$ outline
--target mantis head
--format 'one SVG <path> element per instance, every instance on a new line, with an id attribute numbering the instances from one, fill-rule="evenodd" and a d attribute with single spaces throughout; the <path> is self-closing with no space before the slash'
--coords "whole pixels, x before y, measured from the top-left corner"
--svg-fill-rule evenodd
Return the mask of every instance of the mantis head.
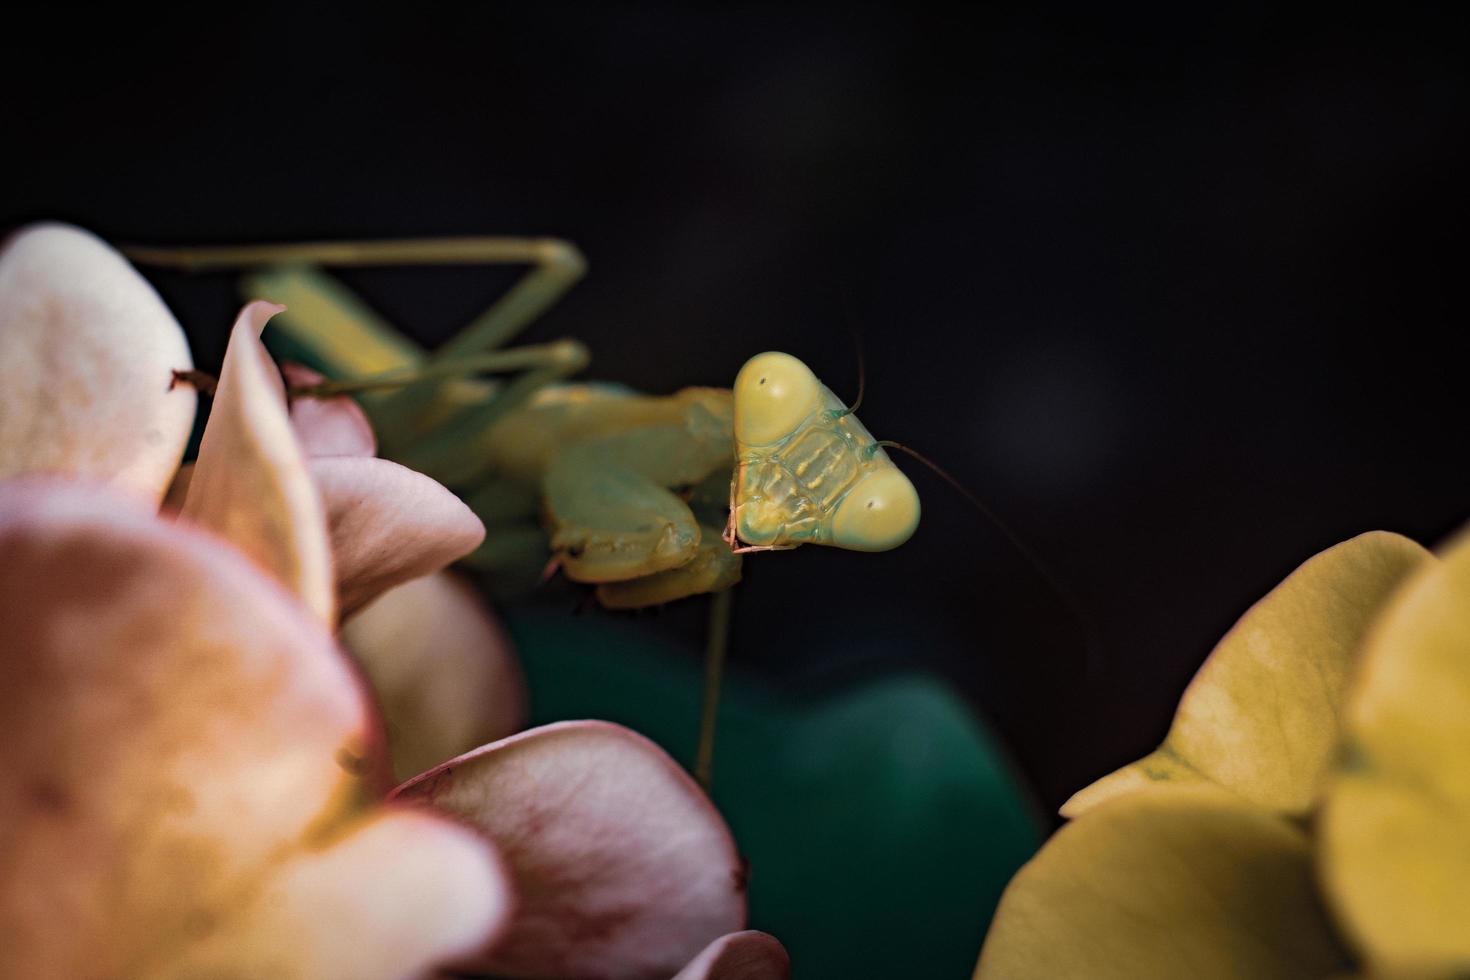
<path id="1" fill-rule="evenodd" d="M 737 464 L 729 535 L 756 549 L 781 549 L 812 543 L 870 552 L 890 550 L 909 540 L 917 526 L 921 510 L 916 489 L 852 413 L 800 360 L 786 353 L 766 352 L 751 358 L 739 372 L 734 385 L 734 424 Z"/>

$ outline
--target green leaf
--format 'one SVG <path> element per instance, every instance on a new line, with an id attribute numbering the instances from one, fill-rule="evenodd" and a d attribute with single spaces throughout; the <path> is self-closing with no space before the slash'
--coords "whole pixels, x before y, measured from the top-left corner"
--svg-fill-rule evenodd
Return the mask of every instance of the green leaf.
<path id="1" fill-rule="evenodd" d="M 1174 789 L 1150 788 L 1111 800 L 1060 830 L 1008 887 L 986 941 L 975 976 L 979 980 L 1050 980 L 1085 977 L 1089 980 L 1216 980 L 1293 980 L 1326 976 L 1349 963 L 1333 934 L 1314 886 L 1309 840 L 1298 827 L 1217 787 L 1202 784 Z"/>
<path id="2" fill-rule="evenodd" d="M 1318 797 L 1338 746 L 1341 694 L 1366 628 L 1400 583 L 1431 556 L 1423 547 L 1399 535 L 1381 531 L 1363 534 L 1326 550 L 1308 560 L 1246 612 L 1215 648 L 1186 690 L 1164 744 L 1153 753 L 1079 791 L 1062 807 L 1062 815 L 1073 818 L 1107 799 L 1151 785 L 1214 782 L 1259 805 L 1285 814 L 1304 815 Z"/>
<path id="3" fill-rule="evenodd" d="M 947 686 L 917 674 L 893 677 L 814 701 L 782 697 L 739 680 L 738 675 L 726 681 L 714 767 L 714 797 L 750 864 L 751 926 L 778 936 L 804 978 L 959 976 L 971 967 L 986 923 L 1007 880 L 1038 845 L 1035 815 L 994 741 Z M 692 762 L 698 727 L 700 684 L 697 659 L 660 646 L 631 621 L 600 616 L 574 620 L 523 615 L 509 624 L 526 663 L 534 723 L 591 716 L 625 724 L 656 740 L 685 765 Z"/>

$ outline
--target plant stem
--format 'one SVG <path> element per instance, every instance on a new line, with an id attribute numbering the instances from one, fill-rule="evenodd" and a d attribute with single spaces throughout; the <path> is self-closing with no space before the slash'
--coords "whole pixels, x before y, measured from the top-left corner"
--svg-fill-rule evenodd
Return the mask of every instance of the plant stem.
<path id="1" fill-rule="evenodd" d="M 713 595 L 710 611 L 704 672 L 704 688 L 695 771 L 695 777 L 707 793 L 711 790 L 713 756 L 723 670 L 728 646 L 731 611 L 734 589 L 728 588 Z"/>

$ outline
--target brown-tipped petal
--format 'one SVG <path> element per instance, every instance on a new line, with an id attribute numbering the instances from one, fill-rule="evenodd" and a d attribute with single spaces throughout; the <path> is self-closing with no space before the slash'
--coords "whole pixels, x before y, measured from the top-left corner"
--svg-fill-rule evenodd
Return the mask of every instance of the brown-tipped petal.
<path id="1" fill-rule="evenodd" d="M 335 599 L 325 511 L 288 417 L 281 378 L 258 336 L 268 319 L 283 307 L 256 301 L 243 308 L 231 334 L 213 404 L 181 516 L 224 537 L 295 592 L 325 623 L 335 623 Z"/>
<path id="2" fill-rule="evenodd" d="M 360 406 L 350 396 L 341 395 L 327 398 L 299 396 L 290 398 L 290 418 L 299 440 L 308 456 L 374 456 L 376 452 L 376 439 L 370 423 Z M 303 388 L 320 384 L 326 380 L 322 375 L 299 364 L 284 362 L 279 367 L 290 388 Z"/>
<path id="3" fill-rule="evenodd" d="M 352 457 L 321 457 L 310 460 L 310 468 L 325 505 L 337 575 L 338 598 L 344 619 L 393 586 L 435 572 L 475 549 L 484 538 L 484 527 L 471 510 L 454 494 L 427 476 L 383 459 Z"/>
<path id="4" fill-rule="evenodd" d="M 395 773 L 403 780 L 464 752 L 518 731 L 526 720 L 525 682 L 508 636 L 472 588 L 447 571 L 407 582 L 386 592 L 345 623 L 340 640 L 357 657 L 376 692 L 386 720 L 389 747 Z"/>
<path id="5" fill-rule="evenodd" d="M 723 936 L 711 943 L 700 954 L 675 976 L 674 980 L 787 980 L 790 974 L 790 961 L 786 950 L 773 936 L 757 931 L 744 931 Z"/>
<path id="6" fill-rule="evenodd" d="M 174 370 L 189 370 L 193 365 L 182 330 L 154 290 L 116 251 L 88 232 L 67 225 L 45 224 L 28 227 L 9 239 L 0 255 L 0 478 L 29 473 L 56 473 L 108 482 L 157 502 L 162 498 L 183 453 L 192 425 L 198 396 L 188 384 L 171 387 Z"/>
<path id="7" fill-rule="evenodd" d="M 424 812 L 386 810 L 368 819 L 337 845 L 324 850 L 298 853 L 235 913 L 161 972 L 163 976 L 185 980 L 201 977 L 271 978 L 280 980 L 399 980 L 487 944 L 508 924 L 513 904 L 509 876 L 494 851 L 473 831 Z"/>
<path id="8" fill-rule="evenodd" d="M 693 781 L 656 745 L 628 729 L 604 722 L 580 721 L 545 726 L 490 745 L 437 767 L 395 791 L 401 797 L 423 800 L 473 823 L 495 841 L 509 862 L 521 904 L 504 940 L 463 964 L 468 969 L 525 978 L 665 978 L 673 976 L 715 938 L 743 928 L 745 917 L 744 869 L 725 823 Z"/>

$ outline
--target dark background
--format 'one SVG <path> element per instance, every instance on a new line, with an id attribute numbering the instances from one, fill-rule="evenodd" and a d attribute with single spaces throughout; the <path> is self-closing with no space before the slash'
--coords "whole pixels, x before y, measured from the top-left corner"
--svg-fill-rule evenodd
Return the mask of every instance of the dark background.
<path id="1" fill-rule="evenodd" d="M 1194 668 L 1233 619 L 1301 560 L 1352 533 L 1381 526 L 1435 543 L 1467 517 L 1461 238 L 1466 220 L 1466 37 L 1461 15 L 1404 13 L 1325 20 L 1254 12 L 1157 16 L 915 12 L 899 7 L 535 4 L 457 13 L 422 5 L 374 15 L 240 4 L 168 19 L 47 10 L 5 40 L 3 224 L 62 217 L 119 242 L 198 243 L 470 233 L 557 234 L 580 244 L 593 272 L 526 340 L 578 336 L 594 351 L 593 375 L 654 391 L 730 382 L 746 356 L 774 347 L 800 355 L 841 395 L 856 391 L 855 329 L 867 348 L 867 427 L 922 449 L 977 491 L 1054 570 L 1099 629 L 1106 671 L 1088 676 L 1076 622 L 1015 550 L 939 480 L 910 466 L 927 508 L 915 540 L 887 556 L 822 551 L 753 556 L 738 601 L 733 658 L 740 669 L 792 690 L 821 691 L 862 676 L 915 666 L 947 675 L 992 723 L 1047 806 L 1158 741 Z M 420 270 L 357 274 L 348 278 L 403 328 L 430 342 L 447 337 L 514 278 L 510 272 Z M 153 276 L 191 333 L 201 368 L 216 368 L 236 300 L 227 278 Z M 702 603 L 686 603 L 640 621 L 698 651 Z"/>

